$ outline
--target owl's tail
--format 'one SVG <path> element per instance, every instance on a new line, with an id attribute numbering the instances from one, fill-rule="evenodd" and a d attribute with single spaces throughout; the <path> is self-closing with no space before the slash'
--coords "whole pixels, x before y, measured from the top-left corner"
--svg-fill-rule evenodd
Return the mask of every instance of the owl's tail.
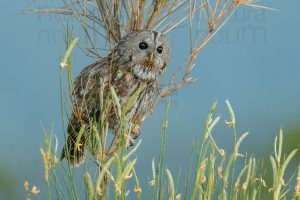
<path id="1" fill-rule="evenodd" d="M 77 144 L 73 142 L 69 142 L 69 138 L 68 140 L 68 143 L 64 146 L 61 155 L 61 160 L 65 158 L 69 160 L 71 166 L 75 167 L 79 167 L 80 165 L 84 163 L 85 157 L 85 155 L 84 144 L 76 145 Z"/>
<path id="2" fill-rule="evenodd" d="M 69 135 L 68 136 L 67 142 L 64 146 L 61 155 L 61 160 L 65 158 L 68 160 L 73 167 L 77 167 L 84 163 L 85 157 L 85 139 L 83 135 L 79 136 L 77 131 L 73 129 L 71 130 L 69 126 L 68 131 Z"/>

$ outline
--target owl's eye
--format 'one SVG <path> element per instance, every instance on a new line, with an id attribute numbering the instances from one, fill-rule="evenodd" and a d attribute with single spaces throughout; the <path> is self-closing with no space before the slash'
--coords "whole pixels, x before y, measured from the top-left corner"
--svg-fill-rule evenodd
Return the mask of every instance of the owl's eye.
<path id="1" fill-rule="evenodd" d="M 157 51 L 160 55 L 162 53 L 163 49 L 162 45 L 161 47 L 160 45 L 157 49 Z"/>
<path id="2" fill-rule="evenodd" d="M 148 44 L 145 42 L 140 42 L 139 44 L 139 48 L 142 50 L 144 50 L 148 48 Z"/>

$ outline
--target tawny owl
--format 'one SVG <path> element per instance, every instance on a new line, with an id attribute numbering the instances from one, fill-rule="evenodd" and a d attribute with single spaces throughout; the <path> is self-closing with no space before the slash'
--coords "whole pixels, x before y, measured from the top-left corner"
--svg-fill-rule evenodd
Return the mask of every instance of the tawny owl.
<path id="1" fill-rule="evenodd" d="M 85 152 L 84 146 L 77 148 L 74 147 L 78 133 L 83 123 L 88 131 L 90 120 L 99 109 L 99 94 L 101 85 L 105 84 L 113 87 L 119 99 L 121 106 L 124 106 L 128 100 L 139 88 L 143 88 L 142 90 L 131 105 L 126 114 L 129 119 L 130 127 L 134 127 L 130 131 L 133 138 L 137 137 L 140 132 L 140 127 L 143 122 L 143 119 L 155 92 L 159 87 L 158 79 L 165 71 L 169 63 L 169 57 L 170 51 L 169 42 L 167 38 L 164 34 L 153 31 L 144 30 L 142 31 L 136 31 L 129 33 L 123 38 L 119 42 L 108 56 L 84 68 L 74 82 L 74 90 L 73 95 L 75 103 L 68 127 L 68 140 L 62 153 L 62 158 L 66 157 L 70 159 L 71 164 L 77 166 L 84 162 Z M 109 127 L 112 132 L 116 133 L 120 123 L 115 109 L 112 109 L 109 118 Z M 80 137 L 80 144 L 85 145 L 86 141 L 85 137 Z M 110 87 L 105 87 L 103 94 L 107 95 Z M 97 117 L 102 116 L 98 112 Z M 69 151 L 65 151 L 67 145 Z M 77 113 L 81 113 L 79 117 Z M 68 152 L 68 156 L 65 154 Z"/>

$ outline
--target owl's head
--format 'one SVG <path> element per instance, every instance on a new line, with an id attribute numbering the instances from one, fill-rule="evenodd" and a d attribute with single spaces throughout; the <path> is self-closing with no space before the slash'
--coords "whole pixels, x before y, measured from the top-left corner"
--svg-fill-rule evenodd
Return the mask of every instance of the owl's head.
<path id="1" fill-rule="evenodd" d="M 124 66 L 122 67 L 129 67 L 132 73 L 138 78 L 149 81 L 157 79 L 166 69 L 169 63 L 170 48 L 168 38 L 163 34 L 153 31 L 143 30 L 145 31 L 135 31 L 128 34 L 118 43 L 115 50 Z"/>

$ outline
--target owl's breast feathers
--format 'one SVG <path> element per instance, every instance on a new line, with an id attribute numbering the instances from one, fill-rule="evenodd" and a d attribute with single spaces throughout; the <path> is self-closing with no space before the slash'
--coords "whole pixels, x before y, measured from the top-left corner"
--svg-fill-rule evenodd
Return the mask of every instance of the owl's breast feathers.
<path id="1" fill-rule="evenodd" d="M 132 97 L 135 99 L 125 115 L 131 119 L 133 124 L 139 124 L 143 117 L 144 117 L 145 113 L 149 107 L 154 93 L 158 85 L 156 81 L 145 81 L 137 78 L 129 71 L 124 71 L 118 70 L 115 77 L 114 82 L 112 85 L 115 89 L 120 101 L 121 107 L 128 103 L 128 100 Z"/>
<path id="2" fill-rule="evenodd" d="M 68 128 L 75 127 L 75 129 L 79 130 L 82 124 L 88 124 L 91 118 L 98 109 L 99 102 L 99 96 L 101 84 L 105 86 L 103 94 L 105 98 L 109 91 L 109 86 L 112 86 L 117 93 L 121 106 L 124 106 L 133 95 L 136 95 L 139 89 L 139 94 L 131 105 L 126 114 L 133 124 L 140 124 L 150 104 L 155 90 L 157 89 L 158 85 L 157 81 L 145 81 L 134 76 L 130 69 L 123 64 L 121 65 L 113 65 L 111 57 L 109 56 L 98 61 L 84 68 L 80 74 L 76 79 L 74 83 L 74 90 L 73 97 L 74 95 L 73 115 Z M 111 113 L 110 127 L 115 127 L 118 123 L 115 113 Z"/>

